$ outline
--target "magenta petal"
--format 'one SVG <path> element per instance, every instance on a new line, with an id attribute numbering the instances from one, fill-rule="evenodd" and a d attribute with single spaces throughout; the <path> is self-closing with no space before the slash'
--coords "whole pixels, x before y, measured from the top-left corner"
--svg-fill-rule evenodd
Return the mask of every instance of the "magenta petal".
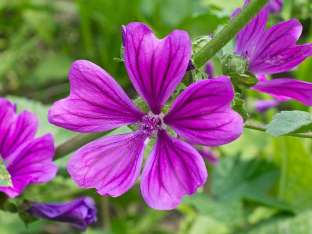
<path id="1" fill-rule="evenodd" d="M 266 75 L 270 74 L 283 72 L 291 69 L 298 65 L 308 57 L 312 55 L 312 43 L 303 45 L 296 45 L 296 41 L 298 40 L 300 36 L 302 31 L 302 27 L 299 21 L 295 19 L 293 19 L 286 22 L 278 24 L 270 28 L 263 34 L 250 58 L 249 63 L 249 70 L 257 75 Z"/>
<path id="2" fill-rule="evenodd" d="M 147 143 L 147 136 L 138 131 L 119 135 L 109 136 L 92 142 L 84 146 L 74 153 L 68 163 L 68 170 L 74 180 L 80 187 L 87 188 L 96 188 L 98 193 L 102 195 L 109 195 L 115 197 L 120 196 L 132 187 L 138 178 L 141 170 L 143 158 L 144 150 Z"/>
<path id="3" fill-rule="evenodd" d="M 179 84 L 183 77 L 187 69 L 191 54 L 191 41 L 189 36 L 186 31 L 176 30 L 163 39 L 157 39 L 150 28 L 144 24 L 140 23 L 130 23 L 127 27 L 125 54 L 125 64 L 130 78 L 135 88 L 139 94 L 148 104 L 154 114 L 159 114 L 162 108 Z"/>
<path id="4" fill-rule="evenodd" d="M 165 210 L 169 210 L 174 208 L 179 205 L 183 196 L 187 194 L 190 195 L 195 193 L 197 188 L 203 185 L 207 178 L 207 171 L 202 157 L 194 148 L 187 143 L 168 135 L 164 130 L 159 130 L 158 135 L 157 142 L 148 158 L 144 167 L 141 179 L 141 186 L 142 194 L 147 204 L 154 209 Z"/>
<path id="5" fill-rule="evenodd" d="M 37 131 L 38 125 L 38 121 L 37 116 L 27 111 L 24 111 L 18 115 L 14 112 L 16 107 L 4 98 L 0 98 L 0 155 L 6 162 L 8 155 L 23 143 L 29 140 L 33 139 Z"/>
<path id="6" fill-rule="evenodd" d="M 237 35 L 237 41 L 234 50 L 237 52 L 235 53 L 240 55 L 245 54 L 246 50 L 248 55 L 249 54 L 257 43 L 261 37 L 264 32 L 266 25 L 268 17 L 268 9 L 269 8 L 265 7 L 259 12 L 259 14 L 250 21 L 245 28 L 242 29 Z M 249 0 L 247 0 L 244 5 L 244 8 L 249 2 Z"/>
<path id="7" fill-rule="evenodd" d="M 278 105 L 279 105 L 280 102 L 276 100 L 256 100 L 255 105 L 256 103 L 256 111 L 259 112 L 263 112 L 269 109 Z"/>
<path id="8" fill-rule="evenodd" d="M 230 102 L 233 98 L 234 94 L 231 82 L 229 78 L 225 76 L 220 76 L 213 79 L 198 81 L 194 83 L 184 90 L 173 103 L 168 114 L 164 118 L 164 122 L 168 125 L 179 135 L 191 143 L 210 146 L 217 146 L 226 144 L 236 139 L 241 135 L 243 126 L 243 118 L 237 113 L 230 109 Z"/>
<path id="9" fill-rule="evenodd" d="M 277 79 L 265 81 L 259 81 L 256 85 L 251 88 L 253 89 L 262 92 L 267 93 L 273 96 L 280 96 L 288 98 L 292 98 L 308 106 L 312 106 L 312 83 L 285 78 L 279 78 L 281 79 Z"/>
<path id="10" fill-rule="evenodd" d="M 88 61 L 82 60 L 78 60 L 72 64 L 69 73 L 69 77 L 71 85 L 71 93 L 67 98 L 60 100 L 53 104 L 48 114 L 48 118 L 51 123 L 56 125 L 73 131 L 84 132 L 98 132 L 105 131 L 136 122 L 140 120 L 144 114 L 130 99 L 114 79 L 100 67 Z"/>
<path id="11" fill-rule="evenodd" d="M 0 187 L 0 191 L 4 192 L 10 197 L 14 197 L 20 194 L 23 189 L 27 184 L 36 183 L 42 183 L 47 182 L 54 178 L 57 172 L 57 167 L 53 164 L 52 159 L 54 155 L 54 143 L 53 138 L 51 134 L 46 135 L 41 137 L 27 142 L 22 145 L 11 154 L 7 159 L 8 163 L 6 167 L 11 176 L 13 187 L 6 188 Z"/>

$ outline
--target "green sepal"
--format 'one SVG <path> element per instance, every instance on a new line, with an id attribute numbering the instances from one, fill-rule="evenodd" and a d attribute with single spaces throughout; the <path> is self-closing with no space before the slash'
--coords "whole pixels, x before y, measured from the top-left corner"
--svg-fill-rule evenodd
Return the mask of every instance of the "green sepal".
<path id="1" fill-rule="evenodd" d="M 249 65 L 248 58 L 243 58 L 242 56 L 230 54 L 227 54 L 220 57 L 221 63 L 222 64 L 221 66 L 223 74 L 226 75 L 231 76 L 231 74 L 244 74 L 247 70 Z"/>
<path id="2" fill-rule="evenodd" d="M 7 170 L 5 165 L 1 156 L 0 157 L 0 187 L 10 187 L 14 186 L 12 184 L 11 176 Z"/>
<path id="3" fill-rule="evenodd" d="M 259 82 L 258 78 L 252 73 L 248 71 L 247 70 L 244 74 L 234 73 L 229 74 L 231 80 L 233 84 L 240 88 L 249 88 L 255 85 Z"/>
<path id="4" fill-rule="evenodd" d="M 250 117 L 246 109 L 245 103 L 244 100 L 237 97 L 240 94 L 236 93 L 233 100 L 230 102 L 231 108 L 231 109 L 235 111 L 242 116 L 242 117 L 244 121 L 244 122 Z"/>
<path id="5" fill-rule="evenodd" d="M 121 44 L 120 51 L 120 57 L 118 58 L 114 58 L 114 61 L 119 62 L 124 62 L 124 58 L 125 46 L 124 48 Z"/>

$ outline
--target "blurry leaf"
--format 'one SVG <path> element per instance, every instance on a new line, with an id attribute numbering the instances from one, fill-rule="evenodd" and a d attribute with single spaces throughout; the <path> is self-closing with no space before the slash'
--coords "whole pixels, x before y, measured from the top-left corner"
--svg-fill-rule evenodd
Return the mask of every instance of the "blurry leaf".
<path id="1" fill-rule="evenodd" d="M 242 7 L 245 0 L 233 0 L 229 1 L 227 0 L 217 0 L 219 1 L 213 0 L 201 0 L 202 3 L 206 5 L 213 6 L 215 6 L 221 9 L 235 9 L 237 8 Z"/>
<path id="2" fill-rule="evenodd" d="M 1 156 L 0 157 L 0 187 L 13 187 L 11 179 L 11 176 L 7 170 L 5 165 Z"/>
<path id="3" fill-rule="evenodd" d="M 240 155 L 233 157 L 228 157 L 222 158 L 213 171 L 212 193 L 220 200 L 235 200 L 244 198 L 245 199 L 253 201 L 280 209 L 292 212 L 292 208 L 287 204 L 272 197 L 267 194 L 277 181 L 279 175 L 279 171 L 274 164 L 258 159 L 248 160 L 241 160 Z"/>
<path id="4" fill-rule="evenodd" d="M 211 32 L 215 31 L 218 26 L 227 23 L 228 19 L 228 17 L 222 16 L 217 16 L 216 14 L 210 13 L 197 13 L 197 12 L 188 16 L 180 22 L 179 26 L 176 28 L 183 28 L 193 30 L 192 28 L 201 24 L 206 27 L 205 28 L 206 32 Z"/>
<path id="5" fill-rule="evenodd" d="M 41 103 L 37 101 L 31 100 L 29 100 L 23 97 L 11 96 L 6 97 L 13 103 L 17 103 L 17 112 L 19 113 L 23 110 L 27 110 L 37 115 L 37 116 L 39 120 L 39 127 L 36 136 L 37 137 L 41 136 L 45 134 L 50 133 L 54 136 L 55 145 L 58 145 L 73 137 L 77 135 L 78 133 L 67 130 L 63 128 L 58 127 L 49 123 L 47 119 L 48 112 L 50 107 L 50 105 L 44 105 Z"/>
<path id="6" fill-rule="evenodd" d="M 31 79 L 26 79 L 26 84 L 30 84 L 33 86 L 43 84 L 53 80 L 58 80 L 63 79 L 68 77 L 68 73 L 70 68 L 73 61 L 70 57 L 62 55 L 59 55 L 59 56 L 44 60 L 39 63 L 34 70 L 34 72 L 30 75 Z"/>
<path id="7" fill-rule="evenodd" d="M 19 212 L 19 215 L 21 219 L 24 223 L 26 226 L 27 228 L 28 224 L 29 224 L 37 220 L 38 220 L 38 219 L 30 215 L 26 212 Z"/>
<path id="8" fill-rule="evenodd" d="M 6 202 L 4 206 L 4 210 L 12 213 L 17 213 L 18 211 L 18 207 L 16 203 L 12 202 L 8 202 L 10 201 Z"/>
<path id="9" fill-rule="evenodd" d="M 55 21 L 53 20 L 53 16 L 46 11 L 36 10 L 24 10 L 23 13 L 24 18 L 38 33 L 45 41 L 49 42 L 49 43 L 53 41 L 54 37 L 53 35 L 56 27 Z"/>
<path id="10" fill-rule="evenodd" d="M 246 107 L 243 99 L 240 99 L 236 97 L 234 97 L 234 98 L 231 102 L 231 109 L 232 109 L 242 116 L 244 121 L 245 122 L 249 117 L 249 115 L 246 109 Z"/>
<path id="11" fill-rule="evenodd" d="M 21 56 L 33 49 L 38 41 L 38 39 L 37 37 L 33 37 L 26 42 L 21 45 L 17 48 L 9 50 L 1 54 L 0 55 L 0 62 L 1 60 L 0 67 L 0 80 L 2 79 L 5 74 L 8 70 L 13 69 L 14 65 Z"/>
<path id="12" fill-rule="evenodd" d="M 252 194 L 265 193 L 276 183 L 278 178 L 279 172 L 275 166 L 263 160 L 256 159 L 250 160 L 242 160 L 239 155 L 238 156 L 230 157 L 230 156 L 222 158 L 215 168 L 213 172 L 213 179 L 212 190 L 213 194 L 217 196 L 218 199 L 223 200 L 228 200 L 239 199 L 243 197 L 247 197 Z"/>
<path id="13" fill-rule="evenodd" d="M 236 200 L 228 201 L 222 201 L 212 200 L 207 194 L 203 193 L 197 193 L 193 195 L 185 197 L 183 200 L 184 203 L 188 203 L 194 205 L 197 210 L 199 211 L 200 215 L 207 216 L 215 220 L 225 224 L 229 227 L 233 228 L 237 226 L 243 222 L 243 214 L 242 205 L 241 201 Z"/>
<path id="14" fill-rule="evenodd" d="M 270 218 L 277 213 L 277 210 L 275 209 L 270 208 L 262 206 L 255 208 L 252 212 L 248 217 L 247 219 L 250 224 L 255 224 L 259 222 Z"/>
<path id="15" fill-rule="evenodd" d="M 189 234 L 206 234 L 210 233 L 219 234 L 225 234 L 229 233 L 230 229 L 222 223 L 209 217 L 210 216 L 199 216 L 196 220 L 191 228 Z"/>
<path id="16" fill-rule="evenodd" d="M 277 163 L 281 165 L 281 176 L 279 190 L 279 198 L 289 203 L 298 209 L 304 209 L 312 205 L 312 165 L 311 156 L 304 148 L 300 139 L 291 137 L 284 137 L 275 139 L 275 156 Z"/>
<path id="17" fill-rule="evenodd" d="M 271 134 L 272 136 L 276 137 L 290 133 L 296 132 L 299 133 L 307 132 L 311 130 L 312 128 L 312 114 L 308 113 L 309 112 L 297 111 L 283 111 L 280 113 L 276 114 L 273 118 L 273 119 L 266 127 L 266 132 Z"/>
<path id="18" fill-rule="evenodd" d="M 303 234 L 307 234 L 312 232 L 312 211 L 308 209 L 308 211 L 303 212 L 298 215 L 294 216 L 280 217 L 273 218 L 260 224 L 255 226 L 255 227 L 244 233 L 253 234 Z"/>

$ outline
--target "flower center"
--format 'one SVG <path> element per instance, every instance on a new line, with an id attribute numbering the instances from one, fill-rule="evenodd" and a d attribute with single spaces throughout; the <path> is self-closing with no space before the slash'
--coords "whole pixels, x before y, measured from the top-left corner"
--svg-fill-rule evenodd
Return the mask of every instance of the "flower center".
<path id="1" fill-rule="evenodd" d="M 166 127 L 166 126 L 163 122 L 163 118 L 164 114 L 162 113 L 158 115 L 155 115 L 150 112 L 149 113 L 143 116 L 141 122 L 136 123 L 136 125 L 138 129 L 149 137 L 156 137 L 157 133 L 159 129 L 165 129 Z"/>

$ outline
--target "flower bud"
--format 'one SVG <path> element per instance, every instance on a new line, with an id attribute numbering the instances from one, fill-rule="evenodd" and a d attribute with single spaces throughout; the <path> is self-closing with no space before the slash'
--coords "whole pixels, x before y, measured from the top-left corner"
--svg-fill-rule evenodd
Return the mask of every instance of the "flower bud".
<path id="1" fill-rule="evenodd" d="M 224 75 L 228 75 L 230 76 L 233 74 L 244 74 L 247 70 L 249 65 L 248 60 L 246 57 L 245 59 L 241 56 L 237 55 L 227 54 L 228 55 L 221 56 L 222 71 Z"/>
<path id="2" fill-rule="evenodd" d="M 89 224 L 96 221 L 97 219 L 96 213 L 97 211 L 94 200 L 90 197 L 82 197 L 77 199 L 76 199 L 71 202 L 67 203 L 38 203 L 31 206 L 26 212 L 32 216 L 35 217 L 50 220 L 69 223 L 75 227 L 82 231 L 86 230 Z"/>

